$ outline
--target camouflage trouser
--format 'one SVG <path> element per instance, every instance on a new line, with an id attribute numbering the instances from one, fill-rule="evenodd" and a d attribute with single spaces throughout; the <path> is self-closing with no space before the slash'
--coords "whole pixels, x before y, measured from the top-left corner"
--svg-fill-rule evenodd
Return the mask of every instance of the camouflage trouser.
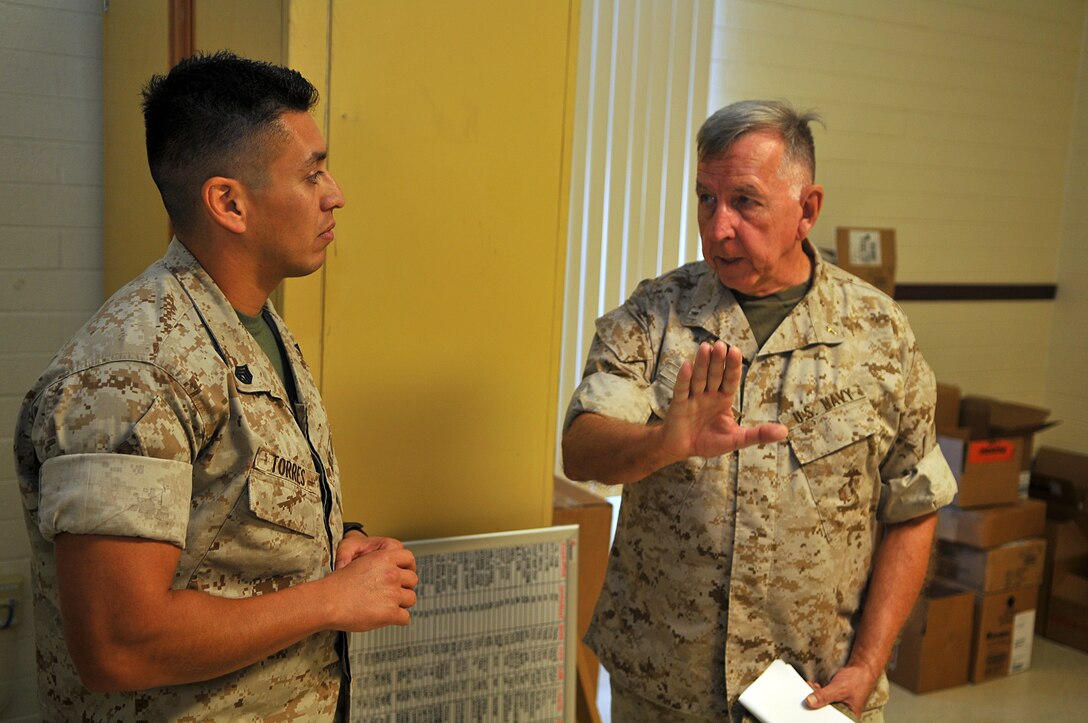
<path id="1" fill-rule="evenodd" d="M 703 723 L 716 719 L 697 715 L 689 714 L 659 705 L 618 684 L 612 679 L 611 684 L 611 723 Z"/>
<path id="2" fill-rule="evenodd" d="M 702 723 L 718 719 L 685 713 L 668 708 L 642 697 L 629 689 L 619 685 L 613 680 L 611 684 L 611 723 Z M 884 723 L 883 708 L 875 708 L 864 712 L 861 718 L 861 723 Z"/>

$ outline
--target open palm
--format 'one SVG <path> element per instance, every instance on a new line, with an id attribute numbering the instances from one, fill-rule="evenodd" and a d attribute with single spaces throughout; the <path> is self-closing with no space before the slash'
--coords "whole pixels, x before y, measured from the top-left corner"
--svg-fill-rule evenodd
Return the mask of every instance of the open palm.
<path id="1" fill-rule="evenodd" d="M 677 376 L 673 397 L 664 422 L 665 445 L 677 458 L 718 456 L 755 444 L 778 441 L 787 437 L 787 429 L 783 425 L 770 423 L 751 427 L 743 427 L 738 424 L 733 411 L 733 404 L 741 379 L 742 359 L 739 349 L 719 341 L 712 345 L 705 343 L 699 345 L 694 362 L 684 362 Z"/>

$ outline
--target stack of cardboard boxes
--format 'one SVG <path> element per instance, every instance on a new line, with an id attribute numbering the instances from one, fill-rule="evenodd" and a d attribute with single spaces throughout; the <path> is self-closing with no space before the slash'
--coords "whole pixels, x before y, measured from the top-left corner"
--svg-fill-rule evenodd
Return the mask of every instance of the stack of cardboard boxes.
<path id="1" fill-rule="evenodd" d="M 887 667 L 887 674 L 890 680 L 915 692 L 921 693 L 960 685 L 967 682 L 974 614 L 974 595 L 936 580 L 919 600 L 904 628 Z"/>
<path id="2" fill-rule="evenodd" d="M 1088 456 L 1058 449 L 1042 447 L 1035 459 L 1030 480 L 1030 495 L 1043 501 L 1047 510 L 1046 533 L 1048 548 L 1036 624 L 1037 633 L 1067 645 L 1088 651 Z"/>
<path id="3" fill-rule="evenodd" d="M 1026 670 L 1030 664 L 1039 587 L 1043 578 L 1046 545 L 1045 534 L 1045 504 L 1035 500 L 1014 500 L 972 509 L 954 505 L 941 510 L 938 517 L 938 530 L 936 575 L 951 586 L 968 592 L 973 596 L 974 616 L 967 679 L 977 683 Z"/>
<path id="4" fill-rule="evenodd" d="M 960 398 L 959 388 L 938 384 L 937 426 L 940 446 L 957 478 L 959 491 L 952 505 L 939 511 L 933 583 L 928 586 L 905 627 L 888 672 L 893 681 L 918 693 L 1005 676 L 1029 668 L 1039 591 L 1046 558 L 1046 503 L 1021 496 L 1022 479 L 1034 432 L 1046 426 L 1047 411 L 975 397 Z"/>

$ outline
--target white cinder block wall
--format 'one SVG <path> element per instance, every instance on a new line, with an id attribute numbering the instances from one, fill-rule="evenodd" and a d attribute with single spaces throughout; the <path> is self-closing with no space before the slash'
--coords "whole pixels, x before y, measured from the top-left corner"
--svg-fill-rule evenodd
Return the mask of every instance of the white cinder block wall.
<path id="1" fill-rule="evenodd" d="M 816 129 L 817 178 L 827 190 L 822 216 L 810 237 L 818 247 L 833 247 L 836 226 L 894 227 L 897 231 L 899 281 L 906 283 L 1059 284 L 1056 301 L 903 302 L 922 349 L 940 381 L 957 384 L 963 391 L 1049 407 L 1063 423 L 1039 441 L 1088 453 L 1088 373 L 1084 366 L 1086 298 L 1088 175 L 1083 168 L 1088 138 L 1085 73 L 1087 0 L 912 0 L 894 3 L 865 0 L 716 0 L 715 42 L 710 95 L 713 106 L 744 98 L 786 98 L 821 111 L 828 127 Z"/>
<path id="2" fill-rule="evenodd" d="M 0 577 L 20 577 L 24 583 L 16 627 L 0 631 L 0 721 L 37 721 L 35 663 L 29 593 L 29 549 L 14 472 L 12 437 L 17 410 L 23 396 L 54 352 L 102 302 L 102 0 L 0 0 L 0 341 Z M 133 138 L 134 150 L 140 150 L 142 138 Z"/>
<path id="3" fill-rule="evenodd" d="M 1047 383 L 1047 403 L 1052 410 L 1052 416 L 1062 422 L 1041 436 L 1041 443 L 1088 453 L 1088 362 L 1088 334 L 1085 330 L 1088 319 L 1088 196 L 1088 17 L 1086 17 L 1084 39 L 1081 50 L 1073 131 L 1070 146 L 1062 218 L 1062 243 L 1059 255 L 1057 277 L 1058 288 L 1051 339 Z"/>

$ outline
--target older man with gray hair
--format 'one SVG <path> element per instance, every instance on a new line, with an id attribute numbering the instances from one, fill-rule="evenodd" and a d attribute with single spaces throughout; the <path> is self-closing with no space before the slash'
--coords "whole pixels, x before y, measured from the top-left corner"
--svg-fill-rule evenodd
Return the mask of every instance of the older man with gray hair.
<path id="1" fill-rule="evenodd" d="M 776 658 L 793 665 L 815 687 L 807 706 L 834 705 L 865 721 L 879 720 L 889 693 L 883 667 L 924 581 L 938 509 L 952 500 L 956 483 L 935 441 L 935 383 L 902 310 L 884 293 L 822 260 L 806 237 L 819 217 L 825 190 L 814 182 L 815 155 L 810 123 L 819 117 L 777 101 L 745 101 L 717 110 L 699 130 L 696 190 L 703 259 L 641 284 L 624 305 L 599 318 L 584 375 L 567 412 L 563 442 L 565 472 L 574 479 L 624 485 L 620 517 L 605 583 L 587 639 L 611 674 L 614 721 L 743 720 L 747 714 L 737 697 Z"/>

